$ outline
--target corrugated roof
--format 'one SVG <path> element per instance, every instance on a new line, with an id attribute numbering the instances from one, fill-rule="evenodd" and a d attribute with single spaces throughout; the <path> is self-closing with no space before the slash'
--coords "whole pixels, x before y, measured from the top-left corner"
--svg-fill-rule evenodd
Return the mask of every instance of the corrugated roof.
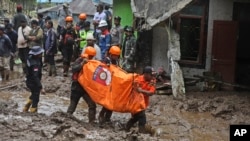
<path id="1" fill-rule="evenodd" d="M 173 14 L 179 11 L 185 7 L 188 4 L 193 0 L 142 0 L 131 0 L 131 2 L 132 12 L 133 12 L 135 17 L 145 18 L 147 22 L 150 26 L 153 26 L 167 19 Z"/>

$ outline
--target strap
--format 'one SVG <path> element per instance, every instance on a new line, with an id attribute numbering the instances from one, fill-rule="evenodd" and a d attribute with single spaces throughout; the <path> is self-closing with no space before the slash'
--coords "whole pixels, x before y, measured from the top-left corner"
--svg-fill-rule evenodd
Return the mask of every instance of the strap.
<path id="1" fill-rule="evenodd" d="M 27 38 L 24 34 L 23 27 L 21 27 L 22 29 L 22 33 L 25 40 L 27 40 Z"/>

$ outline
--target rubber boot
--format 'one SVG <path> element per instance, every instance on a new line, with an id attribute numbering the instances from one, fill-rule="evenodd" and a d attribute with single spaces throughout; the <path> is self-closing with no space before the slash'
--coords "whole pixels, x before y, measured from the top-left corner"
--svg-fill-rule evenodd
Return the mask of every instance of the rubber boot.
<path id="1" fill-rule="evenodd" d="M 156 132 L 156 130 L 151 127 L 153 126 L 147 125 L 143 126 L 139 126 L 139 131 L 140 133 L 149 134 L 152 136 L 154 136 Z"/>
<path id="2" fill-rule="evenodd" d="M 89 109 L 88 115 L 89 121 L 89 123 L 94 123 L 95 119 L 96 119 L 95 114 L 96 116 L 96 109 Z"/>
<path id="3" fill-rule="evenodd" d="M 111 122 L 112 111 L 108 110 L 106 110 L 105 117 L 105 122 Z"/>
<path id="4" fill-rule="evenodd" d="M 27 71 L 26 68 L 26 64 L 24 63 L 22 63 L 23 74 L 26 75 Z"/>
<path id="5" fill-rule="evenodd" d="M 71 99 L 70 104 L 68 108 L 67 113 L 72 114 L 75 112 L 77 105 L 77 104 L 73 99 L 72 101 Z"/>
<path id="6" fill-rule="evenodd" d="M 68 72 L 69 66 L 65 65 L 64 64 L 63 71 L 63 76 L 66 77 L 68 76 Z"/>
<path id="7" fill-rule="evenodd" d="M 35 107 L 31 107 L 30 109 L 30 113 L 37 113 L 37 107 L 33 108 Z"/>
<path id="8" fill-rule="evenodd" d="M 23 112 L 28 112 L 30 107 L 32 103 L 32 100 L 30 99 L 28 99 L 26 104 L 25 105 L 23 109 Z"/>
<path id="9" fill-rule="evenodd" d="M 99 114 L 98 118 L 99 122 L 99 124 L 103 124 L 105 121 L 105 116 L 104 116 L 106 111 L 104 107 L 103 107 Z"/>
<path id="10" fill-rule="evenodd" d="M 48 65 L 48 76 L 52 76 L 52 69 L 51 65 Z"/>
<path id="11" fill-rule="evenodd" d="M 134 123 L 133 119 L 134 120 L 132 117 L 126 124 L 125 129 L 126 132 L 129 132 L 132 127 L 133 127 Z"/>
<path id="12" fill-rule="evenodd" d="M 55 65 L 51 65 L 52 76 L 57 76 L 56 67 Z"/>

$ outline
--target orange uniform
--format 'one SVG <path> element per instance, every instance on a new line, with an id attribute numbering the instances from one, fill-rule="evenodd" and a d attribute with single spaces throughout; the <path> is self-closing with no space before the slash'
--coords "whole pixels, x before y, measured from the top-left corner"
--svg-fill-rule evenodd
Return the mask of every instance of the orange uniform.
<path id="1" fill-rule="evenodd" d="M 155 93 L 156 87 L 155 89 L 156 80 L 154 79 L 153 78 L 150 82 L 146 81 L 145 80 L 143 75 L 141 75 L 135 79 L 136 84 L 137 82 L 137 87 L 138 85 L 141 89 L 149 91 L 153 93 Z M 149 103 L 149 96 L 145 95 L 144 94 L 144 98 L 146 107 L 148 107 Z"/>

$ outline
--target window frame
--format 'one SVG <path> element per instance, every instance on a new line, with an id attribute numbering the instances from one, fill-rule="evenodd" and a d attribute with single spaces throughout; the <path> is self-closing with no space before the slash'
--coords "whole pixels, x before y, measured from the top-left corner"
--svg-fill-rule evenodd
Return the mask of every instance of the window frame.
<path id="1" fill-rule="evenodd" d="M 204 27 L 205 29 L 204 25 L 205 23 L 204 16 L 200 16 L 190 15 L 180 14 L 178 19 L 177 30 L 177 31 L 180 35 L 181 20 L 182 18 L 191 19 L 200 19 L 201 21 L 200 39 L 199 47 L 198 56 L 196 61 L 186 60 L 182 60 L 182 58 L 179 62 L 179 63 L 184 64 L 191 64 L 202 65 L 203 62 L 202 61 L 204 46 L 205 46 L 204 43 L 205 42 L 204 35 Z"/>

